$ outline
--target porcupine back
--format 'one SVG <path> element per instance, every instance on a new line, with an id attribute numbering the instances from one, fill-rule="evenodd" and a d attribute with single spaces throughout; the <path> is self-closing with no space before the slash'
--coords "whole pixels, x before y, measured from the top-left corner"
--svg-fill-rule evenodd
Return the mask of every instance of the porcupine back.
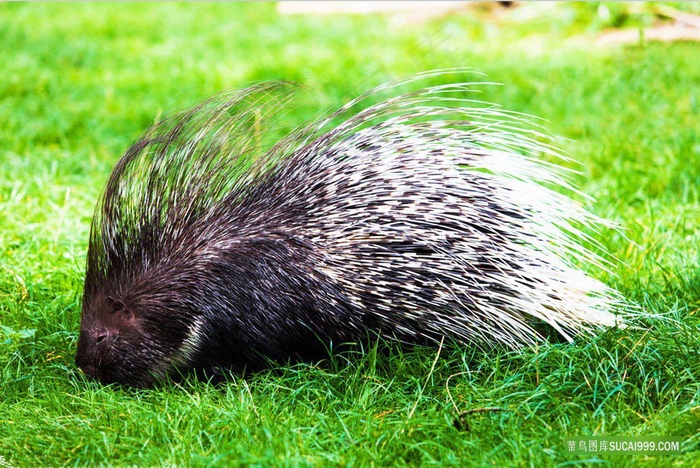
<path id="1" fill-rule="evenodd" d="M 178 368 L 240 367 L 272 359 L 316 354 L 331 342 L 359 340 L 371 330 L 408 343 L 438 341 L 444 336 L 465 344 L 501 343 L 511 347 L 537 343 L 549 327 L 568 340 L 580 332 L 615 324 L 617 293 L 575 267 L 576 262 L 604 267 L 607 262 L 581 245 L 592 240 L 580 230 L 609 226 L 548 186 L 570 187 L 563 171 L 540 156 L 560 157 L 526 117 L 466 98 L 476 85 L 448 84 L 397 96 L 354 112 L 355 107 L 398 83 L 385 85 L 357 98 L 332 115 L 290 135 L 268 149 L 263 142 L 275 137 L 274 118 L 290 104 L 289 85 L 269 83 L 218 96 L 190 111 L 154 126 L 118 162 L 96 211 L 91 230 L 78 364 L 99 379 L 143 385 Z"/>

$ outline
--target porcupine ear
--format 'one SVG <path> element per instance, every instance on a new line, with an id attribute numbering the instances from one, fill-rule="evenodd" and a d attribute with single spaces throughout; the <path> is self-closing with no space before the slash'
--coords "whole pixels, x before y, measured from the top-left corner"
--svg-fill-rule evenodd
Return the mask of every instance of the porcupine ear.
<path id="1" fill-rule="evenodd" d="M 273 143 L 285 129 L 280 123 L 284 115 L 296 109 L 288 105 L 297 88 L 289 83 L 276 82 L 257 85 L 242 90 L 222 93 L 187 111 L 154 124 L 117 162 L 96 208 L 91 228 L 86 277 L 86 293 L 97 289 L 99 284 L 108 285 L 118 276 L 133 279 L 146 266 L 169 254 L 179 239 L 173 232 L 200 216 L 224 197 L 238 194 L 243 195 L 252 182 L 270 170 L 280 153 L 280 147 L 273 149 Z"/>

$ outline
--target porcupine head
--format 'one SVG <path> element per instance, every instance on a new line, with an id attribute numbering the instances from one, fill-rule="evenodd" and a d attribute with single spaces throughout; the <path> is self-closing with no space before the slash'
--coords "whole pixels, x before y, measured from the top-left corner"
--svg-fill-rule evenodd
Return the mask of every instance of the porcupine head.
<path id="1" fill-rule="evenodd" d="M 582 246 L 580 241 L 593 242 L 581 229 L 609 226 L 546 185 L 571 188 L 559 168 L 541 160 L 542 152 L 554 159 L 559 155 L 523 117 L 468 98 L 475 86 L 459 83 L 428 88 L 361 106 L 396 83 L 380 87 L 300 130 L 286 132 L 276 124 L 288 108 L 288 88 L 279 84 L 264 84 L 218 96 L 189 111 L 155 125 L 125 153 L 114 168 L 92 222 L 76 363 L 83 371 L 105 383 L 117 382 L 145 388 L 161 378 L 187 370 L 238 369 L 293 357 L 313 357 L 323 353 L 329 344 L 363 339 L 370 331 L 407 343 L 437 342 L 447 336 L 459 343 L 497 343 L 512 347 L 542 342 L 541 326 L 570 340 L 577 333 L 616 324 L 611 310 L 619 300 L 616 292 L 579 270 L 574 262 L 606 268 L 606 261 Z M 429 74 L 406 80 L 403 84 L 438 74 Z"/>

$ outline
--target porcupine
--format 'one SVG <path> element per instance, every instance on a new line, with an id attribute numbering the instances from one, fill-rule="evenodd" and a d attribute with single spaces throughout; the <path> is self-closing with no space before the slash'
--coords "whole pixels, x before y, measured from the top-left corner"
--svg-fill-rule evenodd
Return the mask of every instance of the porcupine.
<path id="1" fill-rule="evenodd" d="M 564 171 L 540 155 L 562 156 L 526 117 L 467 98 L 476 85 L 456 83 L 424 88 L 368 105 L 378 94 L 435 74 L 428 73 L 371 90 L 332 113 L 266 147 L 263 142 L 276 134 L 275 117 L 288 108 L 289 84 L 265 83 L 220 95 L 184 113 L 155 124 L 118 160 L 97 207 L 91 228 L 76 365 L 103 382 L 146 387 L 167 376 L 194 369 L 203 372 L 257 368 L 273 361 L 322 357 L 332 343 L 359 342 L 370 333 L 407 343 L 438 343 L 445 337 L 461 345 L 501 344 L 511 348 L 541 342 L 552 329 L 568 341 L 577 334 L 616 324 L 617 292 L 575 267 L 576 261 L 606 268 L 605 254 L 596 254 L 581 245 L 592 240 L 582 229 L 610 226 L 549 186 L 572 188 Z"/>

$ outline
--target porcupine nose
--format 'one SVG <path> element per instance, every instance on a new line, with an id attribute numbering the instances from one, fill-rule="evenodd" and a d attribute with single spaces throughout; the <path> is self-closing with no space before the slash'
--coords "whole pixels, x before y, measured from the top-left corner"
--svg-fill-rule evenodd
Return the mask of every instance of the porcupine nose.
<path id="1" fill-rule="evenodd" d="M 85 345 L 83 344 L 84 340 L 81 339 L 79 343 L 78 350 L 75 361 L 77 367 L 82 370 L 82 372 L 93 378 L 97 376 L 97 370 L 95 364 L 94 355 L 89 353 L 86 349 Z"/>
<path id="2" fill-rule="evenodd" d="M 118 339 L 118 334 L 114 331 L 105 328 L 95 332 L 94 334 L 82 333 L 79 338 L 78 349 L 76 356 L 76 365 L 86 374 L 94 378 L 99 378 L 99 373 L 96 365 L 97 357 L 103 355 L 108 348 Z"/>
<path id="3" fill-rule="evenodd" d="M 85 364 L 79 367 L 85 374 L 93 378 L 97 378 L 97 371 L 96 367 L 92 364 Z"/>

